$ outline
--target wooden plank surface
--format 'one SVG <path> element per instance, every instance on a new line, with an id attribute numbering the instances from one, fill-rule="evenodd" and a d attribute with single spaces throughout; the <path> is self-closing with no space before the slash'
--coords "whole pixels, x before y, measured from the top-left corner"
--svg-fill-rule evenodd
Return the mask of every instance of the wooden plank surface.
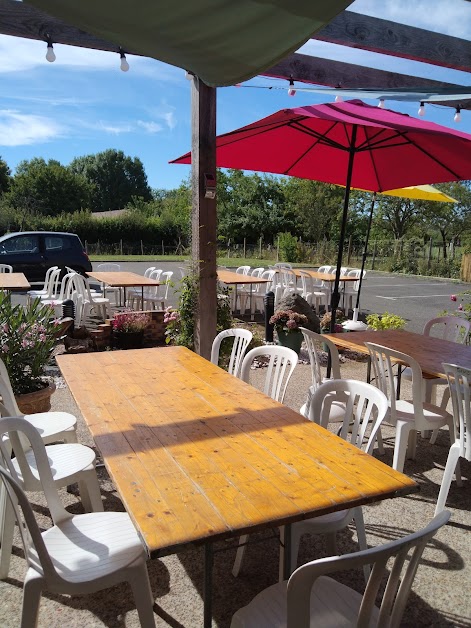
<path id="1" fill-rule="evenodd" d="M 217 270 L 218 279 L 225 284 L 259 284 L 268 283 L 271 281 L 265 278 L 255 277 L 249 275 L 245 275 L 238 273 L 226 270 Z"/>
<path id="2" fill-rule="evenodd" d="M 152 556 L 162 556 L 192 545 L 278 525 L 414 491 L 418 488 L 414 481 L 356 448 L 183 347 L 160 348 L 58 356 L 57 361 L 101 453 L 111 477 Z"/>
<path id="3" fill-rule="evenodd" d="M 23 273 L 15 272 L 11 273 L 0 273 L 0 289 L 5 290 L 29 290 L 31 286 L 26 277 Z"/>
<path id="4" fill-rule="evenodd" d="M 453 363 L 471 369 L 471 347 L 431 336 L 400 330 L 385 330 L 383 331 L 373 331 L 327 334 L 326 337 L 332 340 L 337 346 L 346 348 L 363 353 L 369 353 L 364 342 L 370 342 L 388 347 L 406 354 L 414 358 L 420 365 L 425 376 L 446 378 L 442 363 Z"/>
<path id="5" fill-rule="evenodd" d="M 125 271 L 115 271 L 111 272 L 87 272 L 88 276 L 95 279 L 100 282 L 105 283 L 110 286 L 117 287 L 148 286 L 154 285 L 159 285 L 159 281 L 151 278 L 145 277 L 136 273 Z"/>

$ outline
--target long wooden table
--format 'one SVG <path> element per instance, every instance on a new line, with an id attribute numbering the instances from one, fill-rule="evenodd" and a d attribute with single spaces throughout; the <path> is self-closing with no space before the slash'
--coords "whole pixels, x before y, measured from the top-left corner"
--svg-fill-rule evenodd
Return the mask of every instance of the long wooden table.
<path id="1" fill-rule="evenodd" d="M 31 286 L 26 277 L 23 273 L 19 272 L 7 273 L 0 273 L 0 290 L 13 291 L 17 290 L 20 291 L 29 290 Z"/>
<path id="2" fill-rule="evenodd" d="M 365 342 L 375 343 L 406 354 L 415 359 L 421 367 L 424 376 L 432 378 L 447 378 L 443 368 L 443 363 L 452 363 L 471 369 L 471 347 L 434 337 L 403 330 L 385 330 L 383 331 L 371 331 L 327 334 L 326 337 L 333 341 L 336 346 L 345 348 L 363 353 L 368 353 Z"/>
<path id="3" fill-rule="evenodd" d="M 252 289 L 254 284 L 266 284 L 271 282 L 268 279 L 259 277 L 254 277 L 250 275 L 246 275 L 227 270 L 221 269 L 217 271 L 219 281 L 228 285 L 234 285 L 234 310 L 237 305 L 237 285 L 247 285 L 250 287 L 249 294 L 249 299 L 250 309 L 252 312 Z"/>
<path id="4" fill-rule="evenodd" d="M 183 347 L 159 348 L 57 356 L 57 362 L 103 457 L 107 469 L 151 557 L 160 557 L 200 544 L 205 544 L 205 627 L 211 624 L 211 598 L 212 546 L 214 541 L 282 525 L 287 527 L 285 561 L 289 565 L 290 524 L 314 516 L 409 493 L 419 489 L 414 481 L 365 453 Z"/>
<path id="5" fill-rule="evenodd" d="M 334 283 L 336 277 L 335 273 L 323 273 L 307 269 L 292 269 L 298 279 L 300 276 L 300 270 L 309 274 L 311 278 L 318 280 L 324 281 L 328 283 Z M 345 275 L 340 275 L 340 282 L 353 282 L 358 281 L 358 277 L 356 277 Z"/>
<path id="6" fill-rule="evenodd" d="M 133 272 L 125 271 L 120 271 L 94 272 L 87 272 L 88 276 L 95 279 L 101 283 L 106 284 L 111 287 L 122 287 L 124 290 L 124 306 L 126 303 L 126 287 L 141 287 L 142 293 L 142 304 L 144 297 L 144 287 L 149 286 L 154 286 L 159 285 L 159 281 L 138 274 Z"/>

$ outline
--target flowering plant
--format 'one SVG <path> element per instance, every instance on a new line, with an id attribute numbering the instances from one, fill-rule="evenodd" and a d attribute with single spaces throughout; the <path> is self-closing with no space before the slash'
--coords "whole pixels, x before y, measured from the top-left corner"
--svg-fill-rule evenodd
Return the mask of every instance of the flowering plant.
<path id="1" fill-rule="evenodd" d="M 343 310 L 337 309 L 336 312 L 336 321 L 333 333 L 340 333 L 344 331 L 344 329 L 341 323 L 347 320 Z M 328 333 L 331 331 L 331 312 L 326 312 L 320 320 L 320 328 L 321 332 Z"/>
<path id="2" fill-rule="evenodd" d="M 7 370 L 14 394 L 22 394 L 37 391 L 44 387 L 44 381 L 45 369 L 57 339 L 57 335 L 61 332 L 62 328 L 60 321 L 54 317 L 54 309 L 49 306 L 43 306 L 38 298 L 25 308 L 20 305 L 12 306 L 9 295 L 0 292 L 0 356 Z"/>
<path id="3" fill-rule="evenodd" d="M 457 294 L 453 294 L 450 296 L 450 300 L 458 303 L 457 310 L 451 311 L 444 311 L 442 315 L 452 315 L 461 317 L 466 319 L 471 322 L 471 290 L 467 290 Z M 467 344 L 471 343 L 470 337 L 468 335 Z"/>
<path id="4" fill-rule="evenodd" d="M 112 327 L 114 332 L 121 333 L 130 333 L 143 331 L 150 324 L 150 316 L 146 313 L 131 311 L 133 310 L 127 310 L 117 315 L 112 321 Z"/>
<path id="5" fill-rule="evenodd" d="M 273 324 L 278 333 L 280 331 L 287 333 L 294 331 L 299 331 L 299 327 L 306 325 L 308 321 L 307 317 L 292 310 L 277 310 L 270 319 L 270 324 Z"/>

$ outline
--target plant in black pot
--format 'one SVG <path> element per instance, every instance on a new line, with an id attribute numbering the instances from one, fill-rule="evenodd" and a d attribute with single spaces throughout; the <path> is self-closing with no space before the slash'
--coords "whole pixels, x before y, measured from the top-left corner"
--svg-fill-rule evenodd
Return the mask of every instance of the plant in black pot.
<path id="1" fill-rule="evenodd" d="M 279 344 L 293 349 L 299 354 L 303 338 L 302 334 L 299 327 L 306 326 L 308 320 L 306 316 L 292 310 L 277 310 L 270 319 L 270 324 L 273 324 L 277 333 Z"/>
<path id="2" fill-rule="evenodd" d="M 50 398 L 55 389 L 55 384 L 46 377 L 46 368 L 57 340 L 62 334 L 63 327 L 60 320 L 56 318 L 52 307 L 42 305 L 39 299 L 24 307 L 20 305 L 13 306 L 8 294 L 0 292 L 0 356 L 4 364 L 20 411 L 26 414 L 31 413 L 48 411 L 51 407 Z"/>
<path id="3" fill-rule="evenodd" d="M 116 348 L 123 349 L 133 349 L 142 347 L 144 339 L 144 332 L 150 321 L 150 316 L 146 313 L 129 310 L 117 314 L 112 321 L 113 333 L 113 343 Z"/>

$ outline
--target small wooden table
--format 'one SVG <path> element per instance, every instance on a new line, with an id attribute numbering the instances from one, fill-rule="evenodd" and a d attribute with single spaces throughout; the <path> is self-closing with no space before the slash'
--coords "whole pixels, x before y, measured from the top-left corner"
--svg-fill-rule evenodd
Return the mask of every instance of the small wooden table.
<path id="1" fill-rule="evenodd" d="M 124 271 L 96 272 L 92 272 L 87 272 L 88 276 L 93 278 L 102 283 L 106 284 L 111 287 L 123 287 L 124 291 L 124 306 L 126 303 L 126 287 L 141 287 L 142 291 L 142 304 L 144 297 L 144 286 L 154 286 L 159 285 L 159 281 L 132 272 Z"/>
<path id="2" fill-rule="evenodd" d="M 290 524 L 310 517 L 417 491 L 418 485 L 411 479 L 365 453 L 182 346 L 161 348 L 57 356 L 57 362 L 103 457 L 107 469 L 151 557 L 161 557 L 202 543 L 205 547 L 204 626 L 211 626 L 212 542 L 265 529 L 286 525 L 285 566 L 290 564 Z"/>
<path id="3" fill-rule="evenodd" d="M 336 277 L 335 273 L 319 273 L 321 272 L 305 269 L 292 269 L 298 279 L 300 276 L 300 270 L 309 274 L 311 278 L 318 280 L 324 281 L 328 283 L 334 283 Z M 352 282 L 358 281 L 358 277 L 356 277 L 345 275 L 341 275 L 340 280 L 342 282 Z"/>
<path id="4" fill-rule="evenodd" d="M 0 290 L 11 291 L 25 291 L 30 290 L 31 286 L 23 272 L 15 272 L 11 273 L 7 272 L 5 273 L 0 273 Z"/>
<path id="5" fill-rule="evenodd" d="M 422 368 L 423 376 L 431 378 L 446 378 L 442 363 L 449 363 L 457 364 L 471 369 L 471 347 L 434 337 L 403 330 L 385 330 L 383 331 L 372 331 L 329 334 L 325 335 L 338 346 L 363 353 L 369 353 L 364 342 L 369 342 L 385 346 L 391 349 L 407 354 L 416 360 Z"/>
<path id="6" fill-rule="evenodd" d="M 246 284 L 250 286 L 249 298 L 250 308 L 252 312 L 252 289 L 254 284 L 270 283 L 270 280 L 263 278 L 246 275 L 222 269 L 217 271 L 219 281 L 228 285 L 234 285 L 234 309 L 237 305 L 237 286 Z"/>

